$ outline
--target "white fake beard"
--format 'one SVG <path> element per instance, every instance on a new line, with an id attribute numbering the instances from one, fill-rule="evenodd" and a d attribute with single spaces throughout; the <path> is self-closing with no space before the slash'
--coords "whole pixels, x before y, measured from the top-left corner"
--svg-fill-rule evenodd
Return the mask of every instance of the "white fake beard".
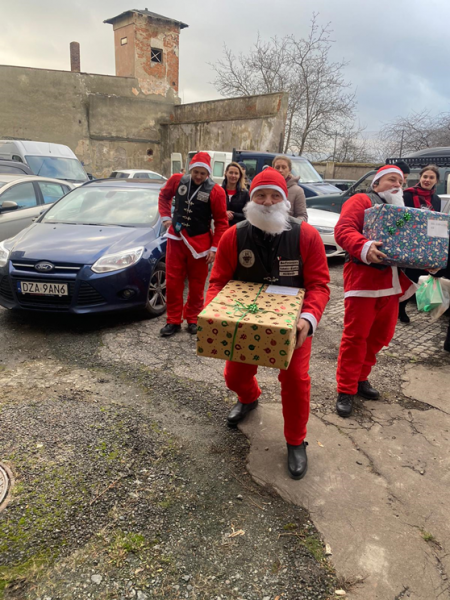
<path id="1" fill-rule="evenodd" d="M 292 228 L 289 222 L 289 208 L 286 201 L 280 202 L 267 207 L 256 203 L 253 201 L 249 201 L 244 208 L 244 212 L 247 219 L 253 226 L 267 233 L 274 235 L 278 235 Z"/>
<path id="2" fill-rule="evenodd" d="M 389 204 L 396 206 L 404 206 L 403 194 L 403 190 L 400 188 L 393 188 L 383 192 L 377 192 L 379 196 L 385 200 Z"/>

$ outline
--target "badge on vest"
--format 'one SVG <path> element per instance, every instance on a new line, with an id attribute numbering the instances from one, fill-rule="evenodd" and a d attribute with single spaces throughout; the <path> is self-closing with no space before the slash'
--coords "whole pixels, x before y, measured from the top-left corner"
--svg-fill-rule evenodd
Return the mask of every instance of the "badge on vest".
<path id="1" fill-rule="evenodd" d="M 255 261 L 255 256 L 252 250 L 246 249 L 245 249 L 240 252 L 239 257 L 239 262 L 243 267 L 250 268 L 254 265 Z"/>
<path id="2" fill-rule="evenodd" d="M 180 223 L 176 223 L 174 228 L 177 233 L 179 233 L 180 232 L 182 228 L 182 224 Z"/>
<path id="3" fill-rule="evenodd" d="M 283 260 L 279 259 L 279 272 L 280 276 L 284 276 L 288 277 L 299 276 L 299 260 Z"/>
<path id="4" fill-rule="evenodd" d="M 181 196 L 185 195 L 187 192 L 187 186 L 185 185 L 180 185 L 178 189 L 178 194 Z"/>
<path id="5" fill-rule="evenodd" d="M 199 191 L 196 197 L 197 197 L 198 200 L 202 202 L 208 202 L 209 198 L 209 193 L 205 192 Z"/>

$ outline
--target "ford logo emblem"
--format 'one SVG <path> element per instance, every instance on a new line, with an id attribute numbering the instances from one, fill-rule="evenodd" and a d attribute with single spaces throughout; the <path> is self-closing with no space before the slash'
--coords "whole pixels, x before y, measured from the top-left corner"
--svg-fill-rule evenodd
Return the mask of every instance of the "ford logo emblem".
<path id="1" fill-rule="evenodd" d="M 53 270 L 54 269 L 54 265 L 49 262 L 43 261 L 35 264 L 34 269 L 40 272 L 49 272 Z"/>

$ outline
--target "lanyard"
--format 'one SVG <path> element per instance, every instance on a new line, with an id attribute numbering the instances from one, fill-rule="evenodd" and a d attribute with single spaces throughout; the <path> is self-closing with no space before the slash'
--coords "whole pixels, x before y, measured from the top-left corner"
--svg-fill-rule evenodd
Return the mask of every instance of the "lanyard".
<path id="1" fill-rule="evenodd" d="M 191 203 L 202 186 L 202 184 L 200 184 L 200 185 L 197 189 L 192 195 L 193 196 L 189 197 L 190 193 L 191 183 L 192 180 L 190 178 L 189 183 L 189 184 L 187 196 L 188 202 Z"/>

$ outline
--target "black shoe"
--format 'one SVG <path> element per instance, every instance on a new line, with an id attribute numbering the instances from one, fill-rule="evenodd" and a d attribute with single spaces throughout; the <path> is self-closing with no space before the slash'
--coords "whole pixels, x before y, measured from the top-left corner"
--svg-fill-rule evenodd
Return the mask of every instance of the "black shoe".
<path id="1" fill-rule="evenodd" d="M 398 317 L 401 322 L 406 324 L 410 323 L 410 319 L 407 314 L 406 311 L 406 307 L 409 301 L 410 300 L 406 300 L 399 303 L 399 312 Z"/>
<path id="2" fill-rule="evenodd" d="M 336 404 L 336 411 L 339 416 L 344 417 L 349 417 L 352 412 L 354 396 L 347 394 L 339 393 Z"/>
<path id="3" fill-rule="evenodd" d="M 228 425 L 233 426 L 237 425 L 237 423 L 244 419 L 247 414 L 256 408 L 258 404 L 258 400 L 251 403 L 244 404 L 239 401 L 235 404 L 228 415 L 227 420 Z"/>
<path id="4" fill-rule="evenodd" d="M 187 327 L 188 334 L 189 333 L 193 335 L 197 334 L 197 324 L 195 323 L 189 323 Z"/>
<path id="5" fill-rule="evenodd" d="M 160 331 L 160 335 L 163 337 L 169 337 L 175 334 L 181 330 L 181 325 L 177 324 L 173 324 L 167 323 Z"/>
<path id="6" fill-rule="evenodd" d="M 358 382 L 358 394 L 364 398 L 370 400 L 376 400 L 380 397 L 380 393 L 375 389 L 371 386 L 368 380 Z"/>
<path id="7" fill-rule="evenodd" d="M 306 447 L 308 443 L 304 441 L 301 445 L 293 445 L 287 444 L 288 454 L 288 469 L 291 477 L 296 480 L 299 480 L 303 478 L 307 471 L 307 462 Z"/>

